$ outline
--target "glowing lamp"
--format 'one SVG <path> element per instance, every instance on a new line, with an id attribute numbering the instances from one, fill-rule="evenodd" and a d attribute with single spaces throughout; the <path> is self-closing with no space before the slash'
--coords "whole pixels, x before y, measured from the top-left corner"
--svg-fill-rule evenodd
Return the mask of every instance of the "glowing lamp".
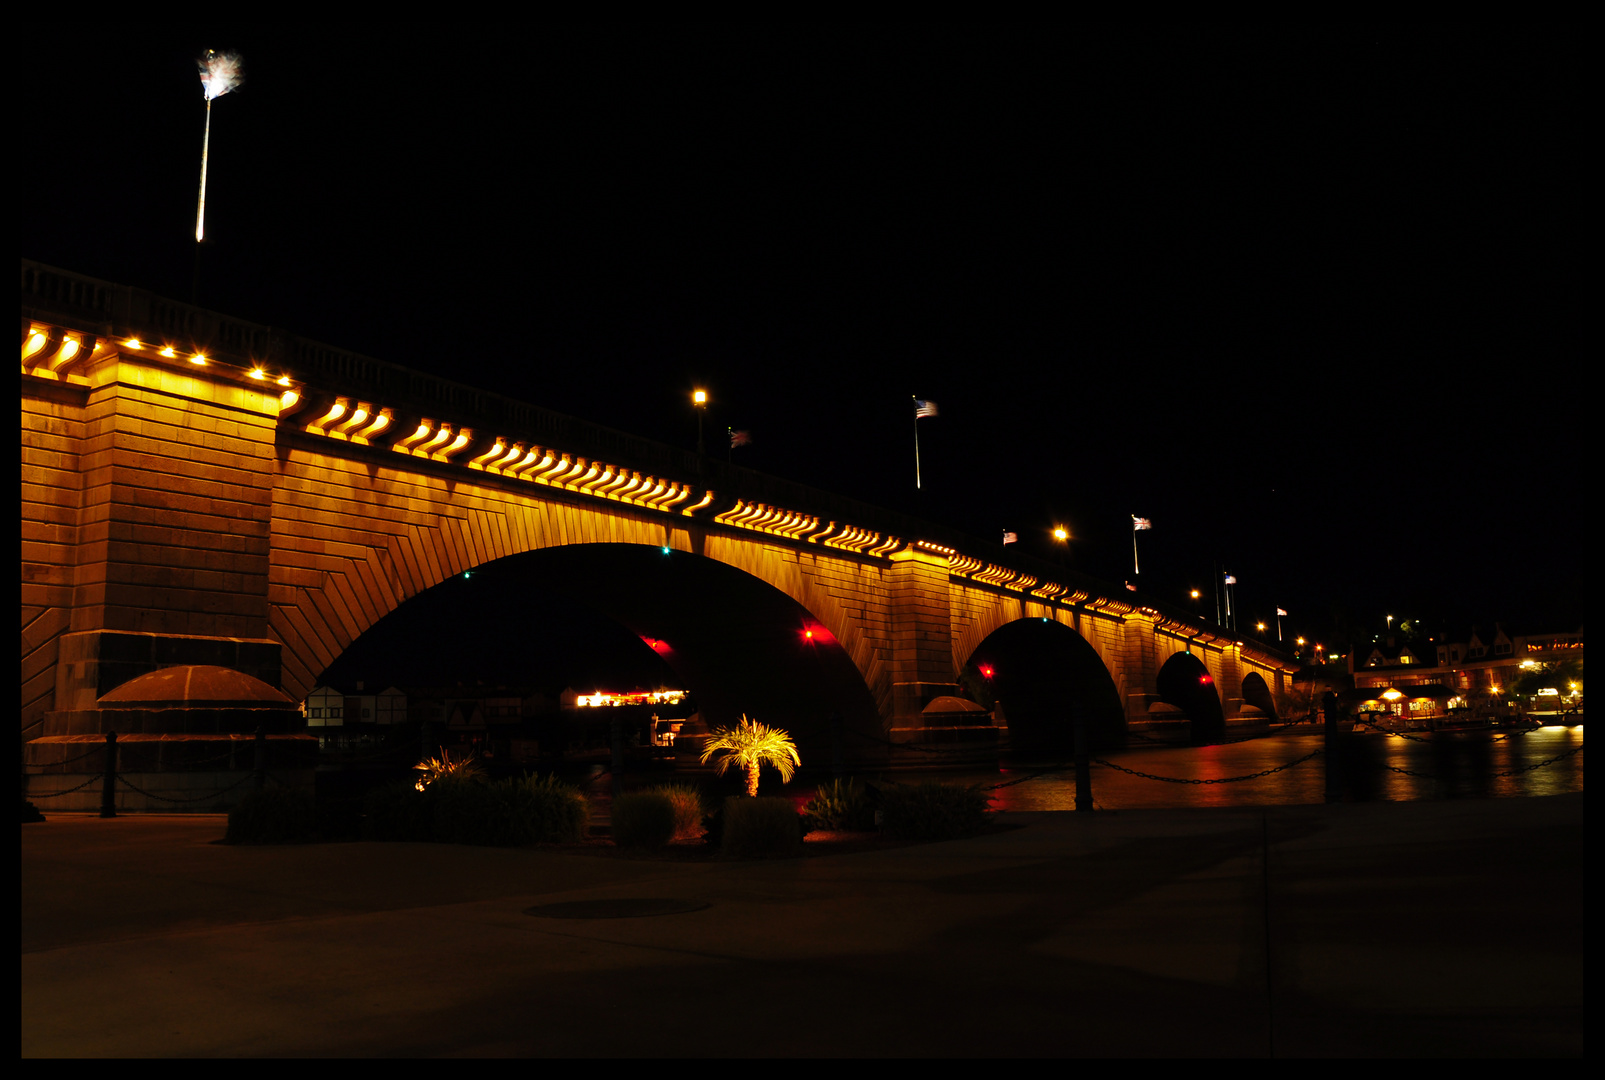
<path id="1" fill-rule="evenodd" d="M 176 358 L 176 352 L 171 346 L 163 348 L 160 352 L 159 355 L 166 358 Z"/>
<path id="2" fill-rule="evenodd" d="M 259 369 L 254 369 L 249 373 L 249 377 L 259 381 L 267 379 L 266 373 Z"/>
<path id="3" fill-rule="evenodd" d="M 1206 673 L 1198 678 L 1201 685 L 1209 685 L 1212 681 L 1212 677 Z"/>
<path id="4" fill-rule="evenodd" d="M 1066 541 L 1068 538 L 1068 531 L 1062 527 L 1055 527 L 1052 534 L 1055 539 L 1059 541 Z"/>
<path id="5" fill-rule="evenodd" d="M 701 390 L 695 390 L 692 395 L 694 404 L 699 406 L 707 404 L 707 395 L 705 391 Z"/>
<path id="6" fill-rule="evenodd" d="M 195 354 L 190 358 L 190 362 L 204 367 L 208 362 L 208 358 L 202 354 Z"/>
<path id="7" fill-rule="evenodd" d="M 280 377 L 277 381 L 277 385 L 284 387 L 289 387 L 291 384 L 290 378 L 286 375 Z"/>
<path id="8" fill-rule="evenodd" d="M 131 338 L 124 341 L 123 345 L 128 348 L 135 349 L 140 349 L 144 347 L 138 338 Z"/>
<path id="9" fill-rule="evenodd" d="M 1397 701 L 1404 697 L 1403 693 L 1395 689 L 1390 688 L 1381 695 L 1383 699 L 1392 702 Z"/>

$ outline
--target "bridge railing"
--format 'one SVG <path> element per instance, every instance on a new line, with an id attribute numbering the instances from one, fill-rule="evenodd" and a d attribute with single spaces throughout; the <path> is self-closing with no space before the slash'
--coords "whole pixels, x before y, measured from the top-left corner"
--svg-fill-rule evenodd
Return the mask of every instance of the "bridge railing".
<path id="1" fill-rule="evenodd" d="M 521 438 L 652 475 L 692 483 L 750 503 L 762 503 L 876 531 L 906 541 L 924 541 L 1094 597 L 1123 610 L 1143 608 L 1177 628 L 1196 627 L 1198 634 L 1239 640 L 1275 661 L 1290 659 L 1273 646 L 1214 627 L 1187 610 L 933 522 L 659 442 L 507 396 L 162 297 L 145 290 L 110 283 L 27 260 L 21 260 L 21 305 L 24 318 L 70 321 L 112 339 L 160 340 L 248 367 L 260 365 L 276 373 L 285 370 L 309 386 L 335 394 L 349 395 L 434 417 L 447 412 L 454 422 L 514 439 Z"/>

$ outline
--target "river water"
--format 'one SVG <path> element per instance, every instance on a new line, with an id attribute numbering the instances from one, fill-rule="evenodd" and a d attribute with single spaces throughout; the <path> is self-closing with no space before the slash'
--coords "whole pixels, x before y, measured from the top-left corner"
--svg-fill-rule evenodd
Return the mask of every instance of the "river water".
<path id="1" fill-rule="evenodd" d="M 1372 732 L 1347 738 L 1340 766 L 1344 800 L 1388 801 L 1533 796 L 1583 791 L 1583 727 L 1544 727 L 1526 734 L 1480 732 L 1415 734 L 1409 739 Z M 1321 755 L 1257 779 L 1220 783 L 1174 783 L 1130 775 L 1112 766 L 1180 780 L 1220 780 L 1278 768 L 1324 748 L 1321 734 L 1282 734 L 1218 746 L 1142 748 L 1096 754 L 1109 764 L 1093 764 L 1091 782 L 1095 808 L 1110 809 L 1277 806 L 1326 802 L 1326 763 Z M 1075 810 L 1074 765 L 1046 773 L 1056 762 L 1021 762 L 994 769 L 944 770 L 927 775 L 945 782 L 996 785 L 992 808 L 1006 811 Z M 901 772 L 884 777 L 908 783 L 915 775 Z M 1527 769 L 1549 759 L 1552 764 Z"/>

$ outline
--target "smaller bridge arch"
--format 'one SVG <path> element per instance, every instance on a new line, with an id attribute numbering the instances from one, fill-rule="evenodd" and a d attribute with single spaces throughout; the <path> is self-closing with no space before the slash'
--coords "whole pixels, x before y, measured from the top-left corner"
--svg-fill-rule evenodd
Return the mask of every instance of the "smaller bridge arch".
<path id="1" fill-rule="evenodd" d="M 1174 653 L 1161 667 L 1156 678 L 1156 688 L 1162 701 L 1181 710 L 1190 721 L 1190 737 L 1193 742 L 1208 742 L 1221 740 L 1225 733 L 1225 717 L 1215 677 L 1198 657 L 1188 651 Z"/>
<path id="2" fill-rule="evenodd" d="M 1041 616 L 1016 619 L 993 630 L 966 659 L 965 671 L 979 673 L 1003 709 L 1012 746 L 1019 751 L 1052 753 L 1072 750 L 1076 723 L 1085 724 L 1093 745 L 1107 747 L 1124 742 L 1124 717 L 1118 687 L 1102 656 L 1083 636 L 1065 623 Z"/>

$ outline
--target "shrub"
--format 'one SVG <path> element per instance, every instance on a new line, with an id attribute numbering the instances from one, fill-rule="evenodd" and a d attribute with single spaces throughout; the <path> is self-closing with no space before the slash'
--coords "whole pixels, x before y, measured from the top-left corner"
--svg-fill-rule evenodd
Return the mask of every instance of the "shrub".
<path id="1" fill-rule="evenodd" d="M 428 838 L 437 842 L 482 846 L 511 846 L 523 842 L 518 825 L 515 800 L 506 782 L 494 785 L 447 775 L 429 784 L 422 796 L 432 804 L 432 835 Z"/>
<path id="2" fill-rule="evenodd" d="M 273 787 L 249 792 L 229 813 L 225 841 L 233 843 L 286 843 L 313 839 L 318 828 L 314 800 L 306 793 L 296 790 Z"/>
<path id="3" fill-rule="evenodd" d="M 674 829 L 673 838 L 677 840 L 694 839 L 702 835 L 704 831 L 703 821 L 704 809 L 701 791 L 694 784 L 678 784 L 660 785 L 650 789 L 650 793 L 663 796 L 669 800 L 674 810 Z"/>
<path id="4" fill-rule="evenodd" d="M 612 836 L 615 844 L 621 847 L 633 846 L 659 848 L 668 843 L 675 833 L 676 818 L 674 805 L 668 798 L 653 791 L 618 795 L 614 798 L 612 809 Z"/>
<path id="5" fill-rule="evenodd" d="M 783 798 L 758 798 L 731 796 L 724 801 L 721 846 L 726 853 L 739 857 L 758 857 L 794 854 L 801 844 L 802 828 L 800 817 L 791 801 Z"/>
<path id="6" fill-rule="evenodd" d="M 990 793 L 981 786 L 960 786 L 935 783 L 888 787 L 882 794 L 883 828 L 887 834 L 900 839 L 932 841 L 954 839 L 974 835 L 986 828 Z"/>
<path id="7" fill-rule="evenodd" d="M 527 842 L 540 843 L 576 843 L 585 837 L 589 820 L 589 807 L 583 794 L 577 788 L 559 781 L 555 775 L 544 777 L 531 775 L 520 781 L 510 781 L 519 788 L 519 802 L 530 838 Z"/>
<path id="8" fill-rule="evenodd" d="M 803 813 L 814 822 L 817 828 L 833 830 L 869 830 L 874 828 L 875 794 L 856 777 L 846 780 L 835 780 L 819 788 L 814 798 L 803 807 Z"/>
<path id="9" fill-rule="evenodd" d="M 367 840 L 436 842 L 494 846 L 512 846 L 534 843 L 574 843 L 584 837 L 589 809 L 581 792 L 553 778 L 530 777 L 485 784 L 469 778 L 442 776 L 427 785 L 421 793 L 413 784 L 392 785 L 370 791 L 365 799 L 362 837 Z"/>

